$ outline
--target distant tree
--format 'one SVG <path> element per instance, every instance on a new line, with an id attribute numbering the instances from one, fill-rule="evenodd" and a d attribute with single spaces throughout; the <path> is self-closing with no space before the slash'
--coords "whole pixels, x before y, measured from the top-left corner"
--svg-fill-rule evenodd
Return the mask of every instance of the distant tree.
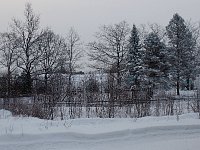
<path id="1" fill-rule="evenodd" d="M 64 51 L 65 55 L 64 55 L 66 58 L 66 62 L 68 67 L 68 71 L 69 77 L 68 76 L 69 82 L 69 87 L 73 86 L 72 85 L 72 76 L 74 71 L 75 73 L 75 69 L 79 68 L 80 67 L 78 63 L 78 62 L 83 55 L 83 51 L 82 44 L 80 40 L 80 38 L 78 34 L 75 30 L 76 29 L 71 28 L 68 33 L 66 38 L 65 43 L 66 46 Z"/>
<path id="2" fill-rule="evenodd" d="M 1 54 L 0 64 L 2 67 L 6 69 L 7 78 L 6 79 L 7 95 L 8 99 L 11 95 L 11 81 L 13 72 L 16 70 L 16 64 L 17 56 L 16 49 L 17 51 L 18 42 L 14 33 L 10 33 L 6 32 L 7 33 L 2 33 L 0 36 L 0 56 Z"/>
<path id="3" fill-rule="evenodd" d="M 42 52 L 40 57 L 39 60 L 38 67 L 37 65 L 38 70 L 36 74 L 43 75 L 44 75 L 45 91 L 47 92 L 48 85 L 49 79 L 50 81 L 52 75 L 58 70 L 60 63 L 59 65 L 60 60 L 62 57 L 64 46 L 64 41 L 60 36 L 55 34 L 54 32 L 49 29 L 47 29 L 44 33 L 43 37 L 39 45 L 41 47 L 39 47 Z"/>
<path id="4" fill-rule="evenodd" d="M 134 24 L 131 33 L 131 35 L 129 39 L 128 49 L 127 58 L 127 63 L 126 68 L 127 74 L 127 78 L 129 85 L 137 85 L 138 87 L 142 75 L 143 73 L 143 56 L 142 45 L 141 45 L 138 31 L 135 25 Z"/>
<path id="5" fill-rule="evenodd" d="M 8 97 L 7 92 L 7 76 L 1 74 L 0 79 L 0 96 L 1 98 L 5 98 Z M 3 103 L 4 107 L 6 105 L 6 101 L 4 99 Z"/>
<path id="6" fill-rule="evenodd" d="M 26 83 L 27 85 L 27 80 L 26 73 L 23 71 L 19 76 L 18 75 L 14 81 L 14 87 L 16 94 L 16 96 L 26 95 L 29 94 L 27 90 L 27 86 Z"/>
<path id="7" fill-rule="evenodd" d="M 18 57 L 17 62 L 17 66 L 21 69 L 22 69 L 25 74 L 26 78 L 26 91 L 27 93 L 31 93 L 32 91 L 32 80 L 31 75 L 34 69 L 34 67 L 37 63 L 40 56 L 41 56 L 41 52 L 38 45 L 39 41 L 42 39 L 43 33 L 43 32 L 39 30 L 39 16 L 35 15 L 33 11 L 30 3 L 27 3 L 24 12 L 25 20 L 24 22 L 16 19 L 14 19 L 12 24 L 11 25 L 12 32 L 15 34 L 15 37 L 18 42 L 17 53 Z"/>
<path id="8" fill-rule="evenodd" d="M 130 31 L 128 24 L 124 21 L 117 24 L 105 26 L 101 27 L 99 32 L 97 32 L 95 36 L 97 40 L 94 42 L 89 43 L 89 47 L 90 51 L 89 53 L 90 59 L 97 62 L 96 66 L 99 66 L 99 64 L 103 64 L 103 65 L 107 66 L 113 70 L 112 72 L 115 72 L 117 75 L 116 80 L 117 78 L 117 85 L 121 86 L 122 71 L 124 70 L 125 62 L 125 56 L 127 53 L 128 36 Z"/>
<path id="9" fill-rule="evenodd" d="M 97 80 L 92 78 L 91 78 L 87 81 L 86 82 L 86 88 L 85 86 L 86 92 L 91 93 L 95 92 L 99 92 L 99 85 Z"/>
<path id="10" fill-rule="evenodd" d="M 186 78 L 190 78 L 190 74 L 186 75 L 189 71 L 188 69 L 190 68 L 192 63 L 191 62 L 193 56 L 192 55 L 193 51 L 192 53 L 191 49 L 192 51 L 195 44 L 194 45 L 192 38 L 192 34 L 187 27 L 185 22 L 183 18 L 178 14 L 174 14 L 167 27 L 166 26 L 167 33 L 169 40 L 170 52 L 169 50 L 170 61 L 172 66 L 171 67 L 170 72 L 173 77 L 173 79 L 176 83 L 177 95 L 180 95 L 180 91 L 181 79 L 182 81 L 185 75 L 189 77 Z"/>
<path id="11" fill-rule="evenodd" d="M 79 61 L 83 55 L 83 51 L 82 44 L 80 40 L 80 38 L 78 34 L 75 30 L 76 29 L 71 28 L 67 34 L 66 38 L 64 40 L 64 46 L 62 51 L 62 55 L 60 60 L 60 64 L 59 64 L 61 68 L 68 76 L 68 82 L 64 89 L 64 93 L 62 93 L 61 98 L 62 96 L 61 101 L 65 101 L 70 102 L 70 106 L 71 105 L 69 109 L 70 118 L 74 118 L 74 113 L 73 115 L 74 109 L 72 104 L 73 100 L 73 95 L 72 88 L 73 90 L 72 76 L 76 69 L 79 68 Z"/>

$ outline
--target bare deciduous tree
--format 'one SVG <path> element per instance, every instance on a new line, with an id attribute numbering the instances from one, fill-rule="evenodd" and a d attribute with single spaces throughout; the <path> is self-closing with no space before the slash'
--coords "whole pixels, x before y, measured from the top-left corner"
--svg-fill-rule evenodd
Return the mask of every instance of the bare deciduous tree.
<path id="1" fill-rule="evenodd" d="M 80 38 L 78 34 L 75 30 L 76 29 L 71 28 L 68 33 L 67 35 L 66 42 L 66 54 L 67 54 L 66 56 L 69 69 L 68 71 L 69 75 L 69 86 L 71 86 L 71 81 L 72 75 L 76 68 L 77 69 L 79 67 L 78 62 L 83 55 L 82 43 L 81 44 Z"/>
<path id="2" fill-rule="evenodd" d="M 2 33 L 0 36 L 0 44 L 1 58 L 0 63 L 2 66 L 2 67 L 6 69 L 7 73 L 7 97 L 9 98 L 11 95 L 11 83 L 12 73 L 15 71 L 16 67 L 15 63 L 17 59 L 16 53 L 17 43 L 18 43 L 17 41 L 14 33 L 9 33 L 5 32 L 7 33 Z"/>
<path id="3" fill-rule="evenodd" d="M 83 51 L 82 44 L 80 40 L 80 38 L 78 34 L 75 30 L 76 29 L 71 28 L 68 33 L 65 41 L 64 58 L 66 64 L 68 68 L 68 72 L 67 70 L 68 76 L 68 86 L 67 91 L 68 95 L 65 95 L 64 98 L 67 96 L 68 96 L 68 100 L 71 104 L 72 100 L 72 76 L 74 71 L 79 67 L 78 62 L 83 55 Z M 70 118 L 73 118 L 73 107 L 70 107 L 69 114 L 70 112 Z"/>
<path id="4" fill-rule="evenodd" d="M 34 66 L 37 62 L 40 56 L 41 56 L 41 52 L 38 46 L 38 43 L 41 39 L 43 35 L 43 32 L 39 30 L 39 20 L 40 20 L 38 15 L 34 14 L 30 3 L 27 3 L 25 9 L 24 14 L 25 18 L 24 22 L 20 20 L 16 19 L 14 19 L 12 24 L 11 27 L 12 31 L 16 36 L 17 41 L 18 39 L 18 53 L 17 66 L 21 69 L 22 69 L 26 76 L 26 85 L 27 93 L 31 93 L 32 87 L 32 83 L 31 74 L 34 68 Z"/>
<path id="5" fill-rule="evenodd" d="M 125 59 L 125 56 L 127 52 L 127 47 L 128 41 L 127 43 L 128 36 L 130 32 L 130 29 L 128 25 L 125 21 L 123 21 L 117 24 L 111 25 L 110 25 L 101 27 L 99 32 L 97 32 L 95 36 L 97 40 L 94 42 L 89 43 L 89 47 L 90 51 L 89 55 L 91 59 L 92 60 L 102 64 L 107 65 L 111 70 L 111 67 L 116 74 L 117 72 L 117 84 L 120 85 L 121 83 L 121 72 L 123 68 L 123 64 Z"/>
<path id="6" fill-rule="evenodd" d="M 160 40 L 165 43 L 167 41 L 167 37 L 166 33 L 165 28 L 160 25 L 156 23 L 152 23 L 154 24 L 149 24 L 149 28 L 150 28 L 152 33 L 157 34 Z"/>
<path id="7" fill-rule="evenodd" d="M 58 69 L 59 65 L 59 61 L 61 58 L 63 47 L 63 42 L 62 38 L 58 35 L 54 34 L 52 30 L 47 29 L 44 33 L 44 35 L 42 39 L 40 44 L 40 48 L 42 52 L 42 54 L 39 60 L 38 71 L 39 71 L 38 74 L 44 74 L 45 86 L 45 92 L 47 92 L 48 82 L 48 81 L 51 77 Z"/>

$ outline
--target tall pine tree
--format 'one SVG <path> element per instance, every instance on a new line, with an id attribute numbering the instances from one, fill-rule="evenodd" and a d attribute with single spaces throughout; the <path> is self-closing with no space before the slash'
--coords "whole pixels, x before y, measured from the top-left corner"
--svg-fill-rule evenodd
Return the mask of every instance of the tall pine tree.
<path id="1" fill-rule="evenodd" d="M 191 88 L 191 82 L 190 84 L 191 79 L 194 79 L 196 74 L 197 69 L 196 58 L 196 39 L 195 39 L 192 31 L 191 31 L 187 28 L 186 34 L 185 36 L 184 49 L 185 47 L 183 58 L 183 67 L 184 73 L 183 71 L 184 80 L 186 83 L 185 87 L 186 85 L 187 90 L 190 90 Z"/>
<path id="2" fill-rule="evenodd" d="M 127 80 L 129 85 L 131 86 L 136 85 L 134 86 L 139 86 L 141 80 L 141 76 L 143 71 L 143 62 L 142 58 L 143 54 L 141 50 L 141 45 L 138 31 L 135 25 L 134 24 L 131 33 L 131 35 L 129 41 L 128 47 L 127 62 L 126 69 L 128 73 L 127 76 Z"/>
<path id="3" fill-rule="evenodd" d="M 169 40 L 169 44 L 170 48 L 169 52 L 171 67 L 172 65 L 170 73 L 172 75 L 173 79 L 176 83 L 177 95 L 180 95 L 180 88 L 182 83 L 183 85 L 183 81 L 187 79 L 187 81 L 189 85 L 189 80 L 191 77 L 191 67 L 195 67 L 194 66 L 192 62 L 193 58 L 194 57 L 193 52 L 195 45 L 194 41 L 193 40 L 192 33 L 187 27 L 184 20 L 178 13 L 174 14 L 167 27 L 166 26 L 167 33 Z"/>
<path id="4" fill-rule="evenodd" d="M 147 37 L 144 42 L 145 54 L 144 60 L 145 72 L 146 77 L 148 86 L 152 87 L 153 88 L 157 88 L 164 84 L 166 81 L 167 75 L 168 65 L 166 57 L 166 47 L 164 43 L 160 40 L 157 34 L 152 32 Z"/>

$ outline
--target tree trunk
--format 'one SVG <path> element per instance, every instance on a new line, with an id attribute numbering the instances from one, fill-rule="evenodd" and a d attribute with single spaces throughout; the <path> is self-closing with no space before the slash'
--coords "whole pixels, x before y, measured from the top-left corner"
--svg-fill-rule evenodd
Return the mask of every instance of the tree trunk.
<path id="1" fill-rule="evenodd" d="M 74 106 L 72 104 L 72 81 L 71 81 L 73 69 L 72 66 L 73 52 L 73 46 L 71 43 L 70 51 L 70 55 L 69 70 L 69 82 L 68 80 L 69 84 L 68 82 L 69 88 L 68 87 L 69 93 L 69 98 L 70 106 L 69 110 L 70 118 L 73 118 L 73 108 Z"/>
<path id="2" fill-rule="evenodd" d="M 177 95 L 180 95 L 180 84 L 178 79 L 177 84 Z"/>
<path id="3" fill-rule="evenodd" d="M 190 79 L 191 78 L 187 77 L 187 87 L 186 85 L 188 91 L 189 89 L 190 91 Z"/>
<path id="4" fill-rule="evenodd" d="M 45 73 L 45 94 L 47 94 L 48 86 L 48 80 L 47 73 Z"/>
<path id="5" fill-rule="evenodd" d="M 177 85 L 176 89 L 177 87 L 177 94 L 179 97 L 180 93 L 180 73 L 178 68 L 177 73 L 177 82 L 176 87 Z"/>
<path id="6" fill-rule="evenodd" d="M 26 94 L 31 94 L 32 92 L 32 82 L 31 75 L 30 71 L 27 71 L 26 76 L 26 86 L 25 84 L 26 90 L 25 88 Z"/>
<path id="7" fill-rule="evenodd" d="M 8 67 L 7 81 L 7 89 L 6 98 L 5 107 L 9 106 L 9 102 L 10 104 L 9 100 L 11 96 L 11 74 L 10 67 Z"/>

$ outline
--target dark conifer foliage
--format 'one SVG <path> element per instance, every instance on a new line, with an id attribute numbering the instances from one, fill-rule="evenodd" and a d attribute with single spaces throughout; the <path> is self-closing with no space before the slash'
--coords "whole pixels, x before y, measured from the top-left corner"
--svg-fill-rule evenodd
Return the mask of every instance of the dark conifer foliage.
<path id="1" fill-rule="evenodd" d="M 165 51 L 166 53 L 166 46 L 160 40 L 157 34 L 155 33 L 150 33 L 147 37 L 144 42 L 145 54 L 144 58 L 145 74 L 147 78 L 147 84 L 152 87 L 157 87 L 160 85 L 165 83 L 165 79 L 167 75 L 167 68 L 166 56 L 167 58 Z"/>
<path id="2" fill-rule="evenodd" d="M 166 29 L 169 40 L 169 46 L 170 51 L 169 51 L 171 67 L 170 69 L 171 71 L 170 72 L 173 77 L 173 79 L 176 83 L 177 95 L 180 95 L 180 87 L 182 83 L 186 76 L 189 80 L 191 71 L 189 68 L 191 68 L 193 63 L 192 61 L 194 56 L 193 53 L 195 45 L 196 45 L 192 34 L 187 27 L 185 22 L 183 18 L 178 14 L 176 13 L 170 21 Z"/>
<path id="3" fill-rule="evenodd" d="M 131 33 L 131 35 L 129 41 L 128 47 L 127 62 L 126 69 L 128 73 L 127 76 L 127 78 L 129 85 L 134 85 L 139 86 L 141 79 L 143 71 L 143 55 L 142 46 L 140 40 L 138 31 L 135 25 L 134 24 Z"/>

